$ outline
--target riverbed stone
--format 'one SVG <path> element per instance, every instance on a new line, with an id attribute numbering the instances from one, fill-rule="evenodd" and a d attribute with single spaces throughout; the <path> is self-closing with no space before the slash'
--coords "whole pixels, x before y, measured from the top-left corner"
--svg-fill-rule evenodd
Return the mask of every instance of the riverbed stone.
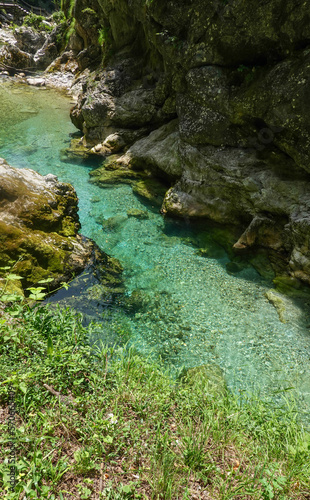
<path id="1" fill-rule="evenodd" d="M 149 215 L 147 211 L 138 209 L 130 209 L 128 210 L 127 211 L 127 216 L 130 218 L 134 218 L 142 220 L 148 219 L 149 217 Z"/>

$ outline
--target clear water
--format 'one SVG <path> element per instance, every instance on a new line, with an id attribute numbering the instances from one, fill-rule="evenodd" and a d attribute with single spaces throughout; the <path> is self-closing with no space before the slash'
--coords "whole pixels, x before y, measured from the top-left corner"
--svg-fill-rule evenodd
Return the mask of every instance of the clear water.
<path id="1" fill-rule="evenodd" d="M 263 396 L 282 397 L 276 391 L 294 387 L 284 394 L 293 394 L 297 400 L 300 414 L 310 422 L 310 355 L 309 312 L 307 305 L 287 300 L 287 323 L 280 322 L 277 312 L 264 295 L 272 287 L 250 266 L 234 276 L 228 273 L 225 266 L 229 259 L 223 248 L 212 239 L 212 230 L 206 226 L 195 227 L 187 222 L 164 219 L 156 207 L 147 206 L 133 194 L 129 185 L 121 185 L 103 189 L 89 183 L 89 171 L 97 166 L 76 161 L 63 161 L 62 150 L 69 145 L 70 136 L 75 130 L 69 119 L 70 99 L 54 91 L 14 85 L 5 80 L 0 80 L 0 153 L 12 166 L 32 168 L 42 174 L 53 173 L 61 180 L 71 182 L 78 193 L 82 233 L 95 240 L 104 251 L 120 260 L 123 266 L 127 297 L 140 290 L 143 298 L 143 307 L 132 311 L 117 305 L 103 312 L 98 307 L 96 319 L 103 319 L 101 333 L 104 340 L 114 340 L 125 331 L 129 334 L 131 343 L 147 355 L 152 354 L 170 362 L 176 367 L 214 363 L 221 366 L 230 389 L 237 391 L 259 390 Z M 204 240 L 217 258 L 207 258 L 198 255 L 196 243 Z M 127 209 L 147 209 L 149 218 L 142 220 L 127 216 Z M 73 300 L 77 308 L 87 308 L 87 294 L 79 298 L 76 286 Z M 119 217 L 111 230 L 102 229 L 102 220 L 115 216 Z"/>

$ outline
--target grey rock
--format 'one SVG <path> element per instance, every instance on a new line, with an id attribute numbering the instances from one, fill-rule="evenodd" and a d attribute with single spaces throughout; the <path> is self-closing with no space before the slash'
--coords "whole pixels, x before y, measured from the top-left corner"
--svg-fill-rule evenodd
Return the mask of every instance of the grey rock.
<path id="1" fill-rule="evenodd" d="M 42 47 L 47 37 L 46 33 L 42 32 L 38 32 L 31 28 L 26 26 L 22 26 L 14 29 L 14 36 L 17 42 L 17 45 L 19 49 L 34 55 L 38 49 Z"/>

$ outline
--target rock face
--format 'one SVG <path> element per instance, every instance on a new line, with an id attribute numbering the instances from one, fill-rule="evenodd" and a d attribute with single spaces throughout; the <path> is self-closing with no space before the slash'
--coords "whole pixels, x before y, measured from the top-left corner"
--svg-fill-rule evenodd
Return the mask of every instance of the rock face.
<path id="1" fill-rule="evenodd" d="M 278 253 L 287 273 L 310 284 L 310 190 L 310 0 L 247 0 L 190 0 L 153 1 L 137 0 L 93 0 L 91 9 L 97 13 L 105 67 L 91 73 L 77 104 L 72 111 L 72 121 L 84 133 L 84 144 L 93 147 L 92 151 L 105 156 L 114 152 L 120 156 L 115 164 L 123 169 L 148 170 L 172 183 L 163 201 L 162 212 L 176 216 L 206 217 L 221 223 L 239 226 L 240 238 L 235 243 L 236 251 L 242 252 L 250 247 L 264 247 Z M 77 0 L 75 8 L 76 36 L 84 42 L 79 58 L 85 50 L 98 52 L 98 34 L 87 29 L 90 14 L 82 16 L 87 7 L 85 0 Z"/>
<path id="2" fill-rule="evenodd" d="M 17 288 L 32 286 L 40 280 L 47 278 L 53 278 L 51 289 L 55 288 L 60 282 L 70 279 L 76 274 L 80 272 L 94 260 L 97 249 L 93 242 L 78 235 L 79 223 L 76 191 L 69 184 L 59 183 L 56 176 L 49 174 L 44 177 L 29 169 L 17 169 L 10 166 L 0 158 L 0 267 L 14 265 L 14 273 L 23 277 L 22 283 L 16 281 Z M 103 255 L 106 264 L 109 268 L 108 256 Z"/>
<path id="3" fill-rule="evenodd" d="M 22 26 L 14 29 L 14 40 L 12 40 L 0 49 L 0 62 L 10 69 L 24 69 L 31 68 L 44 69 L 53 62 L 59 53 L 61 41 L 65 28 L 63 25 L 58 25 L 49 33 L 35 30 L 29 27 Z"/>

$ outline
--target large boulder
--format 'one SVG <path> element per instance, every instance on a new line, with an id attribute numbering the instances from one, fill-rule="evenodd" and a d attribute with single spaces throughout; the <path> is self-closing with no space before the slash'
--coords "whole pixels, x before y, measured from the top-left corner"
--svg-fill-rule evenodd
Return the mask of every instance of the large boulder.
<path id="1" fill-rule="evenodd" d="M 22 26 L 14 29 L 14 36 L 16 40 L 18 47 L 22 50 L 31 54 L 35 54 L 36 51 L 42 47 L 46 39 L 46 33 L 37 31 L 29 27 Z"/>
<path id="2" fill-rule="evenodd" d="M 32 55 L 25 51 L 21 50 L 15 45 L 7 45 L 0 49 L 0 65 L 4 65 L 5 68 L 12 69 L 25 69 L 33 67 L 33 59 Z"/>
<path id="3" fill-rule="evenodd" d="M 100 252 L 93 242 L 77 234 L 80 227 L 78 215 L 78 201 L 76 193 L 71 185 L 58 182 L 57 177 L 51 174 L 43 176 L 29 169 L 18 169 L 10 166 L 4 160 L 0 158 L 0 268 L 13 267 L 14 273 L 23 277 L 21 281 L 17 280 L 15 286 L 22 294 L 22 289 L 32 286 L 42 279 L 52 278 L 50 289 L 57 287 L 60 282 L 68 280 L 80 272 L 96 258 L 100 258 Z M 5 274 L 9 271 L 1 269 L 3 277 L 0 282 L 1 288 L 5 282 Z M 101 258 L 109 268 L 109 257 L 103 254 Z M 120 265 L 117 270 L 113 262 L 113 272 L 121 272 Z"/>

